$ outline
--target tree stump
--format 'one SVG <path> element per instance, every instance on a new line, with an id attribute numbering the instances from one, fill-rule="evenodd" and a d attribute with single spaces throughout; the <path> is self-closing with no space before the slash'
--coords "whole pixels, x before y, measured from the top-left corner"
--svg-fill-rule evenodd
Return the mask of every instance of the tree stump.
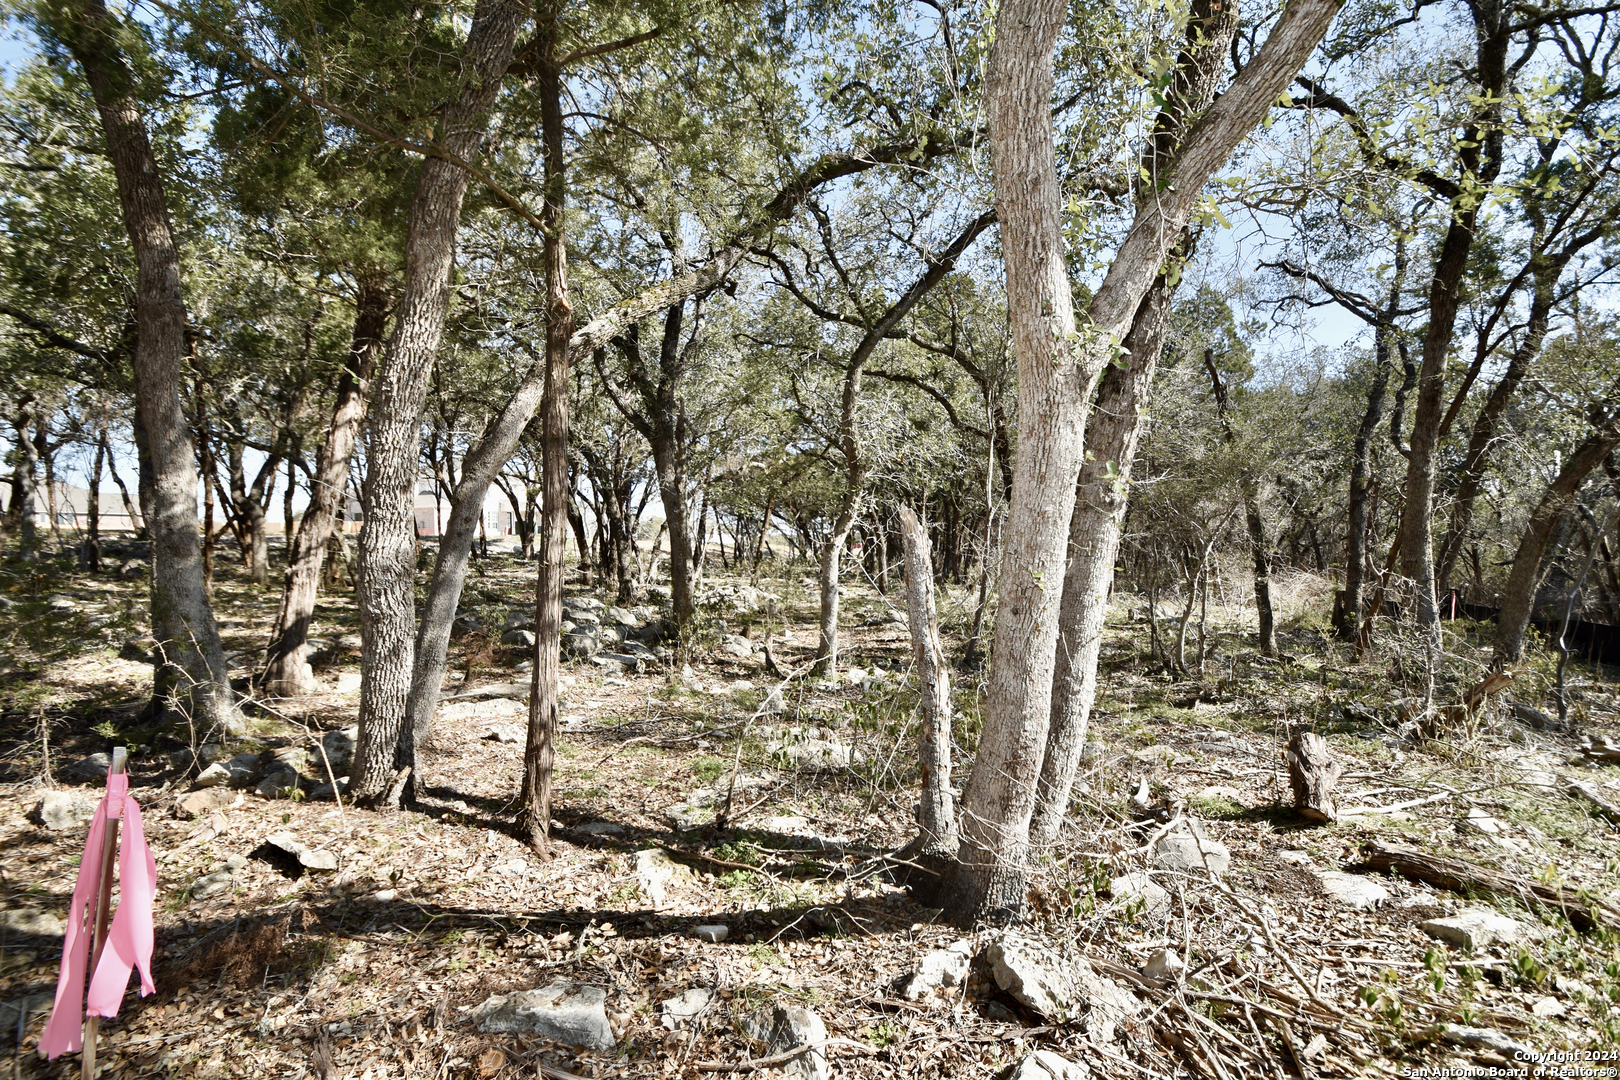
<path id="1" fill-rule="evenodd" d="M 1313 732 L 1301 732 L 1290 740 L 1286 755 L 1296 811 L 1309 821 L 1334 822 L 1337 816 L 1333 790 L 1341 773 L 1341 766 L 1333 760 L 1328 745 L 1321 736 Z"/>

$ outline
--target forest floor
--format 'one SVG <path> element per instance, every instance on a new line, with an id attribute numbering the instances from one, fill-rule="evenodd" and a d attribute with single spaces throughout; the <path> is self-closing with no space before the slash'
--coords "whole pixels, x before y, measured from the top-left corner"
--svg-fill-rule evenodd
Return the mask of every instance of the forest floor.
<path id="1" fill-rule="evenodd" d="M 965 938 L 886 879 L 885 856 L 910 838 L 917 775 L 908 629 L 890 615 L 903 597 L 851 581 L 844 602 L 844 651 L 837 681 L 780 680 L 723 645 L 722 632 L 767 637 L 784 672 L 800 671 L 815 645 L 814 579 L 803 566 L 749 582 L 712 569 L 691 670 L 606 674 L 590 661 L 570 664 L 565 679 L 553 857 L 542 862 L 508 831 L 522 766 L 523 703 L 519 653 L 477 633 L 456 643 L 419 809 L 381 816 L 323 799 L 272 797 L 226 787 L 193 817 L 181 807 L 196 774 L 179 744 L 133 727 L 151 672 L 126 643 L 143 621 L 145 583 L 48 560 L 0 567 L 0 1047 L 15 1078 L 76 1074 L 77 1054 L 46 1064 L 33 1053 L 49 1007 L 85 828 L 36 826 L 29 816 L 49 791 L 97 793 L 73 763 L 123 741 L 158 867 L 156 995 L 128 998 L 101 1030 L 103 1076 L 389 1078 L 771 1076 L 773 1048 L 748 1038 L 749 1013 L 803 1004 L 825 1022 L 833 1077 L 991 1077 L 1041 1047 L 1108 1077 L 1409 1075 L 1413 1066 L 1525 1067 L 1524 1052 L 1585 1054 L 1539 1075 L 1610 1067 L 1620 1047 L 1620 935 L 1584 926 L 1583 904 L 1605 922 L 1620 884 L 1620 837 L 1591 799 L 1570 794 L 1573 781 L 1620 804 L 1620 770 L 1583 751 L 1580 735 L 1620 735 L 1614 669 L 1576 672 L 1572 731 L 1540 730 L 1510 717 L 1503 694 L 1437 725 L 1409 721 L 1426 679 L 1395 641 L 1359 663 L 1322 632 L 1324 582 L 1297 580 L 1278 662 L 1260 658 L 1236 608 L 1216 612 L 1200 677 L 1168 673 L 1150 657 L 1146 621 L 1122 597 L 1107 632 L 1098 709 L 1069 834 L 1040 859 L 1026 933 L 1130 992 L 1117 1017 L 1044 1015 L 999 985 L 981 958 L 961 982 L 911 998 L 898 985 L 927 956 Z M 316 633 L 331 642 L 319 697 L 265 703 L 230 752 L 306 748 L 355 721 L 359 679 L 352 597 L 323 600 Z M 480 1032 L 474 1012 L 488 997 L 561 981 L 601 988 L 613 1048 L 584 1052 L 532 1036 Z M 1365 868 L 1371 841 L 1442 855 L 1576 898 L 1561 909 L 1475 887 L 1464 893 Z M 1344 769 L 1339 821 L 1315 826 L 1294 816 L 1282 748 L 1302 726 L 1322 732 Z M 244 676 L 265 641 L 277 597 L 222 565 L 215 595 L 228 648 Z M 464 605 L 494 626 L 532 597 L 532 567 L 499 557 L 477 564 Z M 1154 842 L 1191 819 L 1231 855 L 1224 873 L 1167 866 Z M 1454 703 L 1477 678 L 1483 629 L 1451 623 L 1436 701 Z M 980 720 L 977 683 L 957 674 L 958 781 L 966 776 Z M 336 871 L 302 870 L 265 841 L 279 831 L 336 856 Z M 1521 672 L 1510 696 L 1546 710 L 1547 664 L 1537 658 Z M 941 620 L 958 651 L 973 589 L 948 589 Z M 1483 910 L 1496 915 L 1439 939 L 1420 924 Z M 739 773 L 726 827 L 705 822 Z M 726 925 L 723 941 L 700 939 L 697 926 Z M 689 1019 L 669 1015 L 672 998 L 692 1005 Z M 760 709 L 780 685 L 782 712 Z M 299 760 L 316 780 L 319 756 Z"/>

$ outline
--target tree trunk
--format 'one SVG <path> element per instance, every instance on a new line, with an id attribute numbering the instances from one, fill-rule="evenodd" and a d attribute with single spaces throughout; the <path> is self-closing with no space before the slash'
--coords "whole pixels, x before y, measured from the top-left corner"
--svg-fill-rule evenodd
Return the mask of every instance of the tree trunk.
<path id="1" fill-rule="evenodd" d="M 1367 557 L 1368 504 L 1371 473 L 1371 448 L 1373 438 L 1382 416 L 1392 360 L 1391 338 L 1399 331 L 1386 324 L 1375 329 L 1375 369 L 1366 407 L 1354 442 L 1348 500 L 1344 603 L 1335 610 L 1335 631 L 1341 640 L 1352 641 L 1356 639 L 1361 615 Z M 1392 306 L 1398 301 L 1405 263 L 1405 239 L 1397 239 L 1395 280 L 1391 290 Z"/>
<path id="2" fill-rule="evenodd" d="M 1446 535 L 1441 545 L 1437 586 L 1449 587 L 1456 562 L 1467 542 L 1475 503 L 1481 489 L 1491 450 L 1496 442 L 1498 424 L 1510 401 L 1539 353 L 1549 327 L 1555 299 L 1557 271 L 1537 273 L 1527 325 L 1502 376 L 1493 387 L 1475 420 L 1464 459 Z"/>
<path id="3" fill-rule="evenodd" d="M 267 694 L 290 697 L 316 692 L 318 686 L 306 660 L 309 634 L 329 541 L 343 514 L 351 456 L 366 410 L 366 391 L 383 338 L 389 303 L 383 279 L 362 274 L 357 295 L 351 344 L 337 385 L 331 419 L 317 457 L 316 472 L 307 506 L 295 538 L 290 545 L 281 609 L 268 651 L 268 662 L 261 681 Z"/>
<path id="4" fill-rule="evenodd" d="M 912 508 L 903 504 L 897 509 L 905 551 L 907 605 L 919 683 L 919 706 L 921 722 L 919 734 L 920 796 L 917 815 L 919 835 L 901 851 L 900 857 L 922 864 L 933 880 L 925 882 L 913 875 L 912 884 L 919 894 L 937 893 L 937 886 L 958 846 L 954 798 L 951 788 L 951 747 L 953 716 L 948 664 L 940 639 L 935 602 L 932 561 L 926 533 Z"/>
<path id="5" fill-rule="evenodd" d="M 1568 513 L 1587 477 L 1620 442 L 1620 416 L 1609 416 L 1598 429 L 1565 458 L 1562 468 L 1547 489 L 1530 518 L 1515 553 L 1502 599 L 1492 665 L 1493 670 L 1500 670 L 1519 661 L 1523 652 L 1525 634 L 1533 613 L 1535 597 L 1549 540 Z"/>
<path id="6" fill-rule="evenodd" d="M 568 486 L 568 377 L 574 314 L 568 290 L 564 211 L 566 180 L 560 46 L 562 0 L 550 0 L 535 12 L 541 53 L 538 60 L 545 189 L 543 213 L 546 307 L 545 383 L 542 404 L 542 526 L 536 585 L 536 638 L 518 834 L 543 855 L 549 855 L 549 828 L 558 717 L 562 588 L 565 574 Z"/>
<path id="7" fill-rule="evenodd" d="M 203 504 L 202 541 L 202 576 L 205 590 L 211 596 L 214 573 L 216 534 L 214 530 L 215 495 L 214 486 L 216 481 L 215 466 L 208 427 L 208 414 L 202 388 L 202 376 L 198 374 L 195 381 L 197 437 L 196 444 L 202 484 Z"/>
<path id="8" fill-rule="evenodd" d="M 839 584 L 841 556 L 851 528 L 864 479 L 865 468 L 852 467 L 846 479 L 845 491 L 829 537 L 823 544 L 820 553 L 818 578 L 819 596 L 819 631 L 814 673 L 827 678 L 835 677 L 837 664 L 839 611 L 840 607 Z"/>
<path id="9" fill-rule="evenodd" d="M 1433 548 L 1433 511 L 1436 461 L 1440 442 L 1446 363 L 1451 348 L 1472 241 L 1476 235 L 1481 191 L 1489 187 L 1501 169 L 1502 138 L 1494 123 L 1501 110 L 1513 10 L 1507 5 L 1493 3 L 1473 6 L 1477 43 L 1477 94 L 1484 102 L 1481 116 L 1471 122 L 1459 141 L 1459 190 L 1450 203 L 1450 221 L 1432 274 L 1427 306 L 1428 318 L 1411 432 L 1400 538 L 1401 569 L 1412 589 L 1417 623 L 1426 631 L 1431 647 L 1439 648 L 1439 627 Z"/>
<path id="10" fill-rule="evenodd" d="M 1271 555 L 1270 544 L 1260 506 L 1259 482 L 1250 471 L 1244 470 L 1238 481 L 1243 500 L 1254 574 L 1254 587 L 1257 610 L 1260 655 L 1272 658 L 1276 655 L 1274 615 L 1270 592 Z M 1212 350 L 1205 349 L 1204 363 L 1211 380 L 1225 442 L 1230 445 L 1240 441 L 1232 420 L 1227 389 L 1214 363 Z"/>
<path id="11" fill-rule="evenodd" d="M 83 0 L 81 7 L 54 9 L 61 22 L 51 28 L 82 65 L 101 119 L 118 186 L 122 212 L 137 262 L 136 339 L 133 361 L 137 402 L 152 466 L 152 506 L 146 522 L 152 538 L 153 567 L 150 595 L 153 633 L 161 659 L 154 676 L 154 704 L 165 711 L 182 699 L 189 704 L 193 724 L 202 732 L 233 722 L 237 715 L 220 638 L 204 583 L 196 512 L 197 478 L 194 449 L 180 399 L 186 318 L 179 259 L 158 168 L 139 108 L 135 81 L 116 42 L 121 29 L 100 0 Z"/>
<path id="12" fill-rule="evenodd" d="M 1289 742 L 1286 756 L 1296 812 L 1309 821 L 1334 822 L 1338 815 L 1334 799 L 1334 790 L 1342 768 L 1333 758 L 1325 739 L 1316 733 L 1302 732 L 1294 736 Z"/>
<path id="13" fill-rule="evenodd" d="M 132 534 L 138 537 L 145 531 L 145 517 L 140 514 L 132 501 L 127 487 L 117 469 L 115 457 L 111 453 L 106 430 L 104 428 L 101 438 L 101 444 L 107 448 L 106 459 L 109 474 L 119 490 L 126 515 L 129 519 Z"/>
<path id="14" fill-rule="evenodd" d="M 286 486 L 283 493 L 283 532 L 285 565 L 290 568 L 293 562 L 294 524 L 293 504 L 296 491 L 296 467 L 293 457 L 298 456 L 298 445 L 295 441 L 295 454 L 289 458 L 286 464 Z M 339 517 L 342 510 L 339 506 Z"/>
<path id="15" fill-rule="evenodd" d="M 35 401 L 34 395 L 26 394 L 14 422 L 16 452 L 12 482 L 12 495 L 8 515 L 11 527 L 19 535 L 23 550 L 32 550 L 37 546 L 36 523 L 38 455 L 37 445 L 30 432 L 30 426 L 36 424 Z"/>
<path id="16" fill-rule="evenodd" d="M 99 488 L 108 448 L 105 430 L 98 437 L 90 478 L 87 501 L 87 536 L 84 548 L 84 565 L 91 574 L 100 573 L 101 565 L 100 536 L 100 499 Z"/>
<path id="17" fill-rule="evenodd" d="M 1111 365 L 1103 375 L 1086 437 L 1088 456 L 1081 466 L 1076 501 L 1069 528 L 1069 561 L 1063 585 L 1050 712 L 1050 726 L 1038 786 L 1031 835 L 1034 844 L 1048 847 L 1058 838 L 1086 739 L 1096 688 L 1096 672 L 1136 448 L 1144 427 L 1152 385 L 1174 289 L 1162 274 L 1143 301 L 1125 345 L 1125 366 Z M 1217 55 L 1224 55 L 1224 45 L 1217 44 Z"/>
<path id="18" fill-rule="evenodd" d="M 362 805 L 383 805 L 397 787 L 395 759 L 401 740 L 414 665 L 416 540 L 413 507 L 418 468 L 421 416 L 450 298 L 449 280 L 463 199 L 470 177 L 461 167 L 438 157 L 424 160 L 409 215 L 405 248 L 405 281 L 393 332 L 377 373 L 370 416 L 359 560 L 359 593 L 363 647 L 359 736 L 355 749 L 350 793 Z M 510 61 L 523 13 L 515 0 L 479 0 L 461 62 L 463 90 L 441 113 L 439 143 L 459 159 L 476 156 L 486 131 L 487 119 Z"/>
<path id="19" fill-rule="evenodd" d="M 59 492 L 54 471 L 54 453 L 49 445 L 48 428 L 42 424 L 38 428 L 36 435 L 37 450 L 44 467 L 48 514 L 48 519 L 54 543 L 60 549 L 62 538 L 60 529 Z"/>
<path id="20" fill-rule="evenodd" d="M 234 516 L 241 526 L 238 535 L 244 539 L 244 554 L 252 583 L 261 587 L 268 585 L 268 539 L 264 498 L 266 478 L 274 474 L 280 463 L 280 453 L 272 453 L 260 468 L 251 487 L 245 477 L 244 444 L 241 439 L 232 438 L 229 443 L 230 493 Z"/>
<path id="21" fill-rule="evenodd" d="M 1295 0 L 1284 10 L 1266 43 L 1181 142 L 1157 186 L 1157 198 L 1145 200 L 1092 302 L 1085 334 L 1077 334 L 1063 233 L 1063 201 L 1057 180 L 1051 114 L 1053 47 L 1068 9 L 1056 0 L 1010 0 L 999 9 L 986 95 L 1014 353 L 1019 369 L 1019 443 L 1005 537 L 996 629 L 979 754 L 964 798 L 959 859 L 945 895 L 947 914 L 961 923 L 1010 920 L 1023 908 L 1028 874 L 1029 829 L 1049 723 L 1061 584 L 1066 562 L 1068 529 L 1084 447 L 1083 426 L 1090 394 L 1187 222 L 1208 178 L 1261 118 L 1298 71 L 1338 10 L 1333 0 Z"/>

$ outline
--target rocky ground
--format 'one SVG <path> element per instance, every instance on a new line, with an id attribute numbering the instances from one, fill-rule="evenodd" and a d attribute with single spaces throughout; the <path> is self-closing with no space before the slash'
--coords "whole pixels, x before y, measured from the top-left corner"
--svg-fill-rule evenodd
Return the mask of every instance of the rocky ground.
<path id="1" fill-rule="evenodd" d="M 1240 630 L 1241 610 L 1217 612 L 1201 677 L 1168 675 L 1148 656 L 1146 623 L 1122 597 L 1103 658 L 1102 696 L 1068 835 L 1039 859 L 1028 923 L 1015 931 L 963 934 L 893 885 L 887 855 L 908 840 L 916 773 L 907 627 L 870 581 L 848 587 L 845 657 L 836 681 L 801 676 L 814 642 L 813 583 L 802 566 L 748 581 L 712 571 L 688 663 L 672 668 L 657 592 L 622 606 L 583 587 L 571 591 L 554 857 L 542 860 L 507 833 L 521 769 L 528 567 L 496 558 L 471 582 L 430 754 L 422 810 L 381 816 L 335 800 L 352 740 L 359 660 L 349 597 L 322 601 L 319 697 L 261 703 L 240 733 L 183 743 L 134 725 L 148 675 L 137 636 L 145 590 L 138 570 L 88 578 L 62 562 L 0 567 L 0 1033 L 17 1076 L 69 1076 L 76 1058 L 44 1063 L 32 1053 L 51 1003 L 67 904 L 108 747 L 130 744 L 132 782 L 159 865 L 157 991 L 103 1024 L 101 1070 L 108 1076 L 463 1077 L 760 1075 L 890 1077 L 1237 1077 L 1396 1074 L 1416 1065 L 1505 1066 L 1542 1053 L 1600 1056 L 1546 1067 L 1605 1067 L 1620 1048 L 1619 884 L 1614 673 L 1585 670 L 1576 681 L 1570 731 L 1546 716 L 1547 671 L 1538 659 L 1480 710 L 1450 709 L 1478 679 L 1470 626 L 1453 623 L 1433 709 L 1397 640 L 1359 664 L 1317 630 L 1313 602 L 1291 611 L 1283 660 L 1265 662 Z M 1314 826 L 1294 816 L 1282 747 L 1303 726 L 1322 732 L 1342 770 L 1339 820 Z M 250 671 L 276 601 L 223 569 L 215 592 L 233 661 Z M 959 770 L 966 776 L 980 720 L 975 678 L 957 675 Z M 942 619 L 959 644 L 973 590 L 948 589 Z M 1441 861 L 1405 875 L 1376 872 L 1405 850 Z"/>

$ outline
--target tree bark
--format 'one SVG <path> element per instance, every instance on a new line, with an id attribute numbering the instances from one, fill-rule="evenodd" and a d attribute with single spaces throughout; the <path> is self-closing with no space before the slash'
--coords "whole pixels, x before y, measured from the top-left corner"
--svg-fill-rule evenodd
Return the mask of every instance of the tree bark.
<path id="1" fill-rule="evenodd" d="M 344 508 L 350 461 L 366 409 L 366 391 L 383 337 L 389 306 L 385 282 L 378 276 L 362 275 L 355 301 L 355 321 L 350 346 L 336 388 L 332 416 L 318 454 L 309 502 L 290 548 L 281 607 L 261 682 L 267 694 L 291 697 L 315 692 L 319 687 L 305 657 L 328 544 Z"/>
<path id="2" fill-rule="evenodd" d="M 1604 417 L 1599 428 L 1565 458 L 1562 468 L 1547 489 L 1531 516 L 1515 552 L 1502 598 L 1491 670 L 1500 670 L 1517 662 L 1522 656 L 1526 631 L 1533 614 L 1535 597 L 1550 539 L 1571 508 L 1586 478 L 1620 443 L 1620 415 Z"/>
<path id="3" fill-rule="evenodd" d="M 1432 274 L 1427 305 L 1429 318 L 1417 380 L 1417 396 L 1411 430 L 1404 504 L 1399 536 L 1402 573 L 1413 589 L 1416 623 L 1428 633 L 1432 646 L 1439 647 L 1439 625 L 1433 552 L 1433 510 L 1436 462 L 1444 403 L 1445 367 L 1453 339 L 1469 254 L 1476 232 L 1482 191 L 1494 182 L 1502 165 L 1502 134 L 1495 121 L 1502 108 L 1513 9 L 1509 5 L 1493 2 L 1473 6 L 1477 44 L 1477 97 L 1483 102 L 1481 115 L 1467 126 L 1459 142 L 1459 183 L 1450 203 L 1450 221 Z"/>
<path id="4" fill-rule="evenodd" d="M 116 42 L 121 29 L 100 0 L 83 0 L 82 5 L 53 10 L 58 22 L 50 27 L 82 65 L 100 116 L 119 191 L 121 209 L 137 262 L 136 339 L 133 360 L 136 395 L 152 469 L 152 505 L 146 521 L 152 538 L 153 567 L 150 595 L 152 627 L 161 660 L 155 671 L 153 704 L 165 712 L 183 700 L 197 729 L 206 731 L 235 721 L 237 714 L 221 643 L 203 578 L 196 510 L 197 487 L 194 448 L 181 403 L 181 371 L 186 352 L 186 316 L 178 253 L 158 167 L 139 107 L 135 79 Z"/>
<path id="5" fill-rule="evenodd" d="M 566 180 L 560 45 L 561 23 L 560 0 L 550 0 L 537 11 L 537 34 L 540 38 L 539 77 L 546 199 L 542 210 L 546 291 L 546 323 L 545 378 L 542 405 L 542 525 L 536 584 L 536 639 L 520 808 L 517 823 L 518 835 L 543 856 L 549 856 L 549 829 L 558 718 L 562 588 L 566 570 L 568 478 L 568 377 L 574 314 L 568 290 L 564 209 Z"/>
<path id="6" fill-rule="evenodd" d="M 416 540 L 412 501 L 417 479 L 421 421 L 430 376 L 450 299 L 449 282 L 462 203 L 470 177 L 461 167 L 438 157 L 424 160 L 409 214 L 405 250 L 405 281 L 393 331 L 377 373 L 370 416 L 359 560 L 359 595 L 363 647 L 359 735 L 355 750 L 350 794 L 362 805 L 380 805 L 396 789 L 394 760 L 401 739 L 414 664 Z M 475 156 L 486 131 L 488 115 L 510 62 L 524 9 L 513 0 L 479 0 L 461 61 L 463 89 L 441 114 L 439 143 L 459 159 Z"/>
<path id="7" fill-rule="evenodd" d="M 1368 507 L 1371 472 L 1371 449 L 1374 436 L 1383 414 L 1385 396 L 1393 363 L 1393 340 L 1399 333 L 1393 322 L 1402 295 L 1407 259 L 1404 233 L 1396 232 L 1394 270 L 1385 317 L 1375 328 L 1375 365 L 1372 385 L 1369 389 L 1367 403 L 1353 446 L 1347 510 L 1347 532 L 1344 604 L 1335 611 L 1335 630 L 1341 640 L 1353 641 L 1357 638 L 1363 605 L 1367 556 Z"/>
<path id="8" fill-rule="evenodd" d="M 1296 812 L 1309 821 L 1334 822 L 1338 815 L 1334 797 L 1334 788 L 1342 770 L 1340 765 L 1333 759 L 1326 740 L 1314 732 L 1303 732 L 1294 736 L 1289 742 L 1286 756 Z"/>
<path id="9" fill-rule="evenodd" d="M 1294 0 L 1283 12 L 1266 42 L 1229 88 L 1190 130 L 1140 209 L 1089 309 L 1090 325 L 1077 334 L 1065 255 L 1061 193 L 1057 181 L 1051 114 L 1053 47 L 1068 9 L 1057 0 L 1011 0 L 998 10 L 987 92 L 991 145 L 1005 262 L 1010 325 L 1019 378 L 1019 443 L 1005 540 L 994 649 L 986 693 L 985 725 L 975 766 L 964 798 L 958 862 L 946 890 L 946 912 L 959 923 L 1006 921 L 1022 910 L 1028 875 L 1029 829 L 1049 724 L 1060 593 L 1067 555 L 1067 535 L 1083 452 L 1086 407 L 1099 375 L 1129 330 L 1135 315 L 1212 174 L 1267 111 L 1315 47 L 1337 10 L 1335 0 Z"/>
<path id="10" fill-rule="evenodd" d="M 1069 561 L 1063 585 L 1050 714 L 1050 728 L 1040 773 L 1031 836 L 1036 845 L 1049 846 L 1058 838 L 1086 740 L 1096 689 L 1097 666 L 1136 448 L 1145 423 L 1155 369 L 1163 347 L 1163 337 L 1174 289 L 1162 275 L 1144 299 L 1126 343 L 1126 366 L 1112 365 L 1102 377 L 1086 437 L 1089 454 L 1081 467 L 1076 501 L 1069 528 Z"/>
<path id="11" fill-rule="evenodd" d="M 36 525 L 38 454 L 37 445 L 30 431 L 30 426 L 37 423 L 35 407 L 36 399 L 32 393 L 24 393 L 13 422 L 16 446 L 11 483 L 12 493 L 7 515 L 9 526 L 18 534 L 23 550 L 31 550 L 37 546 Z"/>
<path id="12" fill-rule="evenodd" d="M 100 535 L 100 498 L 99 487 L 104 468 L 108 447 L 105 430 L 98 437 L 91 471 L 87 502 L 87 535 L 84 551 L 84 564 L 91 574 L 99 573 L 101 568 Z"/>
<path id="13" fill-rule="evenodd" d="M 911 883 L 922 894 L 937 893 L 937 885 L 958 847 L 954 798 L 951 787 L 953 713 L 948 663 L 940 640 L 934 592 L 932 559 L 926 533 L 913 510 L 902 503 L 898 511 L 905 553 L 907 606 L 919 682 L 919 742 L 920 798 L 917 815 L 919 835 L 901 850 L 900 857 L 920 864 L 933 880 L 925 882 L 912 874 Z"/>

